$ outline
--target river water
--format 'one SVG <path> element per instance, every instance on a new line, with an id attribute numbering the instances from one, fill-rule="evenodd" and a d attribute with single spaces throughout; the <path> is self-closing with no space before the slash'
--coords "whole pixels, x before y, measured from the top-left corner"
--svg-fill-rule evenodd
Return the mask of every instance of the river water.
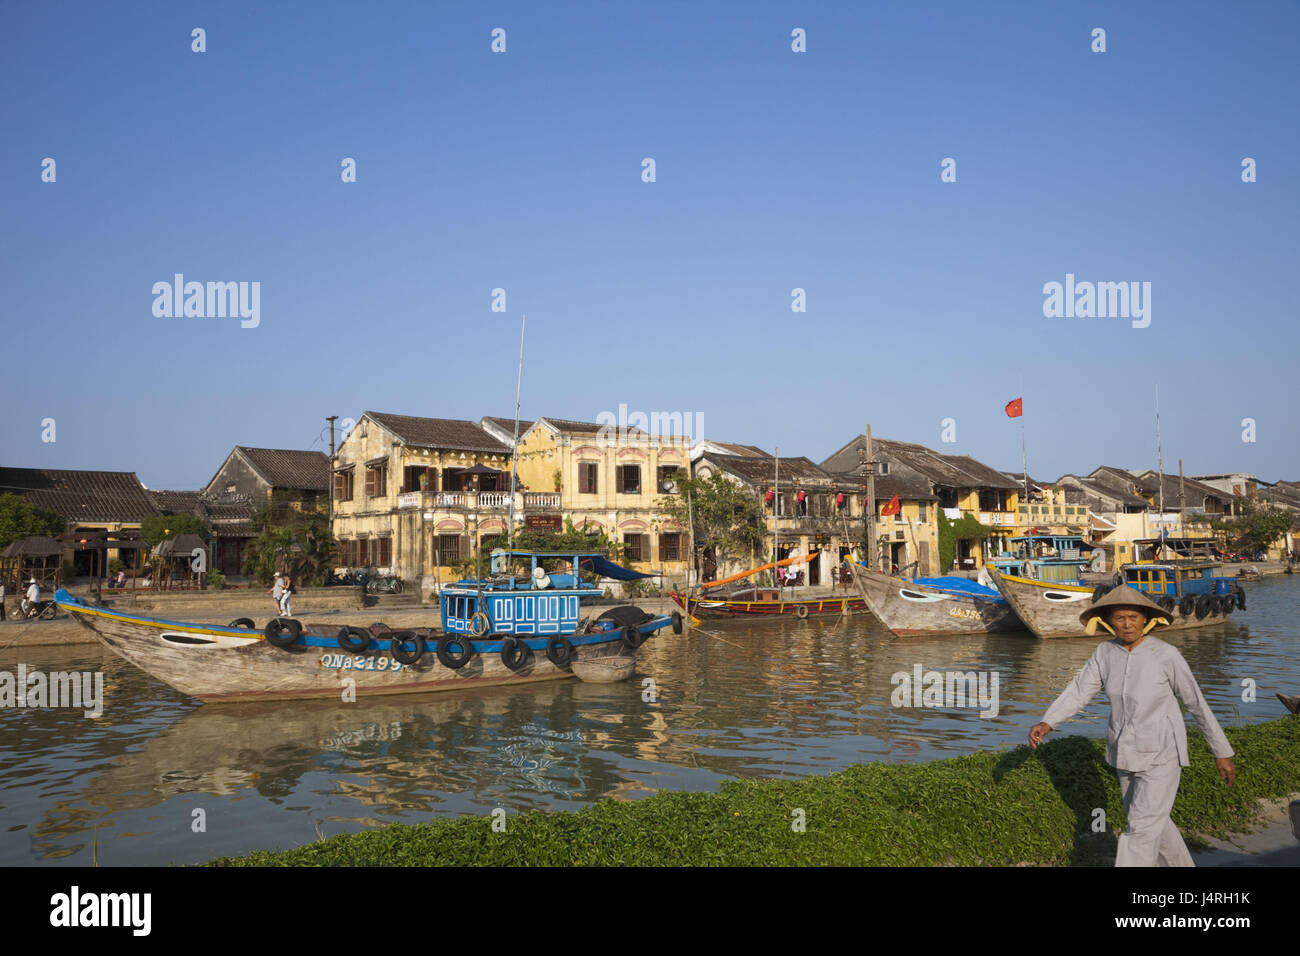
<path id="1" fill-rule="evenodd" d="M 1095 639 L 1038 642 L 1027 634 L 897 639 L 866 613 L 843 619 L 708 623 L 687 640 L 664 632 L 641 648 L 635 679 L 616 685 L 584 685 L 572 679 L 521 687 L 358 701 L 201 705 L 93 645 L 0 651 L 0 670 L 103 671 L 106 704 L 99 719 L 72 710 L 0 709 L 0 864 L 184 864 L 261 849 L 288 848 L 342 832 L 448 816 L 534 809 L 572 810 L 602 798 L 635 799 L 660 790 L 716 790 L 725 779 L 822 775 L 860 761 L 916 762 L 1017 745 L 1091 653 Z M 1270 720 L 1285 714 L 1274 693 L 1300 693 L 1300 578 L 1276 577 L 1248 585 L 1249 607 L 1225 624 L 1171 634 L 1224 727 Z M 990 704 L 961 707 L 893 706 L 897 675 L 919 667 L 924 671 L 975 671 L 998 677 L 996 716 Z M 1086 712 L 1057 732 L 1104 737 L 1108 707 L 1103 693 Z"/>

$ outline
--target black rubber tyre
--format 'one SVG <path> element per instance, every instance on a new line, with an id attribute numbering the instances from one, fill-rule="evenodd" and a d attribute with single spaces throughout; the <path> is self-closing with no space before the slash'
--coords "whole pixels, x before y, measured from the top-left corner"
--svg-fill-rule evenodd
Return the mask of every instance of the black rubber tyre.
<path id="1" fill-rule="evenodd" d="M 1179 604 L 1179 613 L 1183 618 L 1191 616 L 1195 608 L 1195 598 L 1191 595 L 1184 595 Z"/>
<path id="2" fill-rule="evenodd" d="M 576 653 L 574 646 L 570 640 L 565 635 L 557 635 L 549 639 L 546 649 L 546 655 L 549 661 L 558 668 L 566 668 L 574 658 Z"/>
<path id="3" fill-rule="evenodd" d="M 620 634 L 620 640 L 622 644 L 626 649 L 635 651 L 639 647 L 642 642 L 640 633 L 637 629 L 629 625 L 621 629 Z"/>
<path id="4" fill-rule="evenodd" d="M 533 658 L 533 651 L 523 639 L 511 636 L 504 639 L 502 649 L 500 653 L 502 662 L 511 672 L 517 672 L 524 668 Z"/>
<path id="5" fill-rule="evenodd" d="M 1220 609 L 1220 613 L 1226 617 L 1231 615 L 1235 609 L 1235 602 L 1231 594 L 1220 596 L 1219 601 Z"/>
<path id="6" fill-rule="evenodd" d="M 255 630 L 255 622 L 249 618 L 244 617 L 232 620 L 229 624 L 228 627 L 242 628 L 251 630 Z"/>
<path id="7" fill-rule="evenodd" d="M 1236 606 L 1238 610 L 1246 610 L 1246 597 L 1244 589 L 1239 585 L 1236 592 Z"/>
<path id="8" fill-rule="evenodd" d="M 422 637 L 410 630 L 392 632 L 390 636 L 390 653 L 393 659 L 404 665 L 415 665 L 428 650 Z M 411 645 L 409 650 L 406 645 Z"/>
<path id="9" fill-rule="evenodd" d="M 370 646 L 372 638 L 370 633 L 361 628 L 353 626 L 346 626 L 339 629 L 337 636 L 339 647 L 348 653 L 359 654 L 363 652 Z"/>
<path id="10" fill-rule="evenodd" d="M 683 618 L 680 612 L 676 611 L 673 611 L 671 617 L 671 625 L 674 634 L 679 635 L 683 634 Z"/>
<path id="11" fill-rule="evenodd" d="M 1203 620 L 1210 612 L 1212 603 L 1209 595 L 1201 595 L 1196 598 L 1195 605 L 1195 615 L 1198 620 Z"/>
<path id="12" fill-rule="evenodd" d="M 1101 584 L 1096 586 L 1093 591 L 1092 600 L 1093 605 L 1096 603 L 1113 589 L 1111 585 Z"/>
<path id="13" fill-rule="evenodd" d="M 445 667 L 452 670 L 457 670 L 466 665 L 473 658 L 475 651 L 471 640 L 468 636 L 445 634 L 437 641 L 436 655 L 440 663 Z M 457 651 L 449 650 L 450 646 L 458 647 Z"/>
<path id="14" fill-rule="evenodd" d="M 268 622 L 264 630 L 265 639 L 274 646 L 286 648 L 295 643 L 300 635 L 302 628 L 301 623 L 296 620 L 275 618 Z"/>
<path id="15" fill-rule="evenodd" d="M 1176 604 L 1173 597 L 1164 594 L 1158 601 L 1159 606 L 1168 613 L 1172 614 L 1175 608 Z"/>
<path id="16" fill-rule="evenodd" d="M 809 611 L 806 605 L 801 604 L 796 606 L 794 613 L 797 619 L 804 620 L 809 616 Z"/>
<path id="17" fill-rule="evenodd" d="M 52 620 L 56 618 L 57 614 L 57 604 L 50 602 L 40 613 L 38 616 L 39 619 Z"/>

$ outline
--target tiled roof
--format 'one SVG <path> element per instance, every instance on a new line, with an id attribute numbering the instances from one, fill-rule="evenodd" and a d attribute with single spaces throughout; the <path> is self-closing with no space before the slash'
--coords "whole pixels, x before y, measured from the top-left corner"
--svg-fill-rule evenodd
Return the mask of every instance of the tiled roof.
<path id="1" fill-rule="evenodd" d="M 1149 507 L 1148 501 L 1130 490 L 1133 483 L 1131 474 L 1126 481 L 1122 476 L 1127 474 L 1114 469 L 1100 469 L 1091 476 L 1064 475 L 1056 484 L 1065 486 L 1066 503 L 1071 504 L 1086 504 L 1103 503 L 1107 501 L 1116 501 L 1125 506 L 1133 506 L 1143 508 Z M 1078 482 L 1078 487 L 1073 486 L 1072 482 Z"/>
<path id="2" fill-rule="evenodd" d="M 1021 484 L 1011 479 L 1007 475 L 968 456 L 962 455 L 945 455 L 918 444 L 873 437 L 873 451 L 877 462 L 897 463 L 925 477 L 935 486 L 958 488 L 985 488 L 1013 490 Z M 865 435 L 860 435 L 833 454 L 821 465 L 839 471 L 848 469 L 860 474 L 863 469 L 856 456 L 856 448 L 865 443 Z"/>
<path id="3" fill-rule="evenodd" d="M 922 477 L 900 473 L 891 473 L 890 475 L 877 477 L 875 483 L 875 493 L 878 500 L 888 500 L 896 495 L 903 500 L 915 500 L 919 501 L 938 500 L 938 496 L 931 492 L 929 481 Z M 832 478 L 841 483 L 854 485 L 865 496 L 867 481 L 863 476 L 851 474 L 833 474 Z"/>
<path id="4" fill-rule="evenodd" d="M 773 457 L 768 453 L 759 447 L 752 445 L 718 441 L 714 441 L 713 444 L 728 451 L 733 454 L 746 457 L 757 457 L 768 458 Z"/>
<path id="5" fill-rule="evenodd" d="M 738 455 L 705 454 L 702 459 L 736 475 L 756 485 L 772 481 L 777 475 L 782 483 L 795 479 L 828 482 L 834 478 L 805 457 L 791 458 L 781 458 L 778 465 L 777 459 Z"/>
<path id="6" fill-rule="evenodd" d="M 323 452 L 275 449 L 264 449 L 235 446 L 237 450 L 268 483 L 273 488 L 325 491 L 329 488 L 330 468 L 328 457 Z"/>
<path id="7" fill-rule="evenodd" d="M 367 411 L 365 415 L 390 431 L 408 445 L 432 448 L 482 452 L 492 454 L 510 454 L 510 449 L 478 424 L 470 421 L 419 417 Z"/>
<path id="8" fill-rule="evenodd" d="M 562 435 L 594 435 L 604 430 L 617 430 L 617 423 L 605 424 L 559 419 L 545 416 L 537 420 L 533 425 L 545 423 L 550 426 Z M 625 433 L 630 436 L 648 438 L 653 436 L 643 430 L 629 425 L 624 425 Z"/>
<path id="9" fill-rule="evenodd" d="M 481 420 L 491 423 L 507 434 L 513 435 L 515 424 L 514 418 L 506 418 L 494 416 L 486 416 Z M 521 418 L 519 421 L 519 433 L 521 437 L 535 422 Z"/>
<path id="10" fill-rule="evenodd" d="M 0 468 L 0 493 L 10 492 L 21 496 L 34 506 L 53 511 L 71 521 L 114 522 L 138 522 L 159 513 L 154 501 L 134 473 L 122 472 L 12 468 Z"/>
<path id="11" fill-rule="evenodd" d="M 1212 497 L 1229 504 L 1233 501 L 1230 493 L 1193 479 L 1184 477 L 1181 482 L 1183 492 L 1188 506 L 1200 507 L 1206 497 Z M 1148 470 L 1141 472 L 1134 472 L 1136 483 L 1141 490 L 1158 498 L 1161 487 L 1161 477 L 1158 472 Z M 1180 494 L 1180 480 L 1178 476 L 1165 474 L 1163 478 L 1163 488 L 1166 507 L 1176 507 Z"/>
<path id="12" fill-rule="evenodd" d="M 200 493 L 196 491 L 152 490 L 150 493 L 160 512 L 164 514 L 199 514 Z"/>

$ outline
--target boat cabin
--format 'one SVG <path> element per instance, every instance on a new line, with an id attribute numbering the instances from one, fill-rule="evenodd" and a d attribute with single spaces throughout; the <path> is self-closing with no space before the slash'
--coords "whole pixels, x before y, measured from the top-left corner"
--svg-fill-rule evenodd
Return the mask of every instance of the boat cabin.
<path id="1" fill-rule="evenodd" d="M 1031 533 L 1027 535 L 1007 539 L 1007 550 L 990 556 L 989 561 L 1000 573 L 1027 578 L 1065 584 L 1079 584 L 1081 570 L 1092 562 L 1093 546 L 1086 543 L 1080 535 Z"/>
<path id="2" fill-rule="evenodd" d="M 603 591 L 594 580 L 589 583 L 582 581 L 582 573 L 628 580 L 647 576 L 610 562 L 602 553 L 593 551 L 549 552 L 496 549 L 490 555 L 490 575 L 482 579 L 464 579 L 442 590 L 440 600 L 444 631 L 478 637 L 488 634 L 549 635 L 574 633 L 578 630 L 581 599 L 601 596 Z"/>
<path id="3" fill-rule="evenodd" d="M 1234 578 L 1213 575 L 1216 564 L 1201 562 L 1169 562 L 1163 563 L 1144 562 L 1124 566 L 1125 583 L 1156 600 L 1165 595 L 1179 602 L 1186 596 L 1197 597 L 1203 595 L 1221 596 L 1235 593 L 1236 585 Z"/>

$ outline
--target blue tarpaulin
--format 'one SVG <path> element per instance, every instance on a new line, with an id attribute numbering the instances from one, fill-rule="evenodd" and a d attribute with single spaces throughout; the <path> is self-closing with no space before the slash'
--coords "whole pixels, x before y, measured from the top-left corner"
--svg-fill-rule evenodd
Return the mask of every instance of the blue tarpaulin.
<path id="1" fill-rule="evenodd" d="M 595 572 L 601 576 L 623 581 L 631 581 L 650 577 L 654 575 L 638 572 L 615 564 L 602 557 L 596 556 L 585 556 L 580 559 L 581 570 Z"/>

